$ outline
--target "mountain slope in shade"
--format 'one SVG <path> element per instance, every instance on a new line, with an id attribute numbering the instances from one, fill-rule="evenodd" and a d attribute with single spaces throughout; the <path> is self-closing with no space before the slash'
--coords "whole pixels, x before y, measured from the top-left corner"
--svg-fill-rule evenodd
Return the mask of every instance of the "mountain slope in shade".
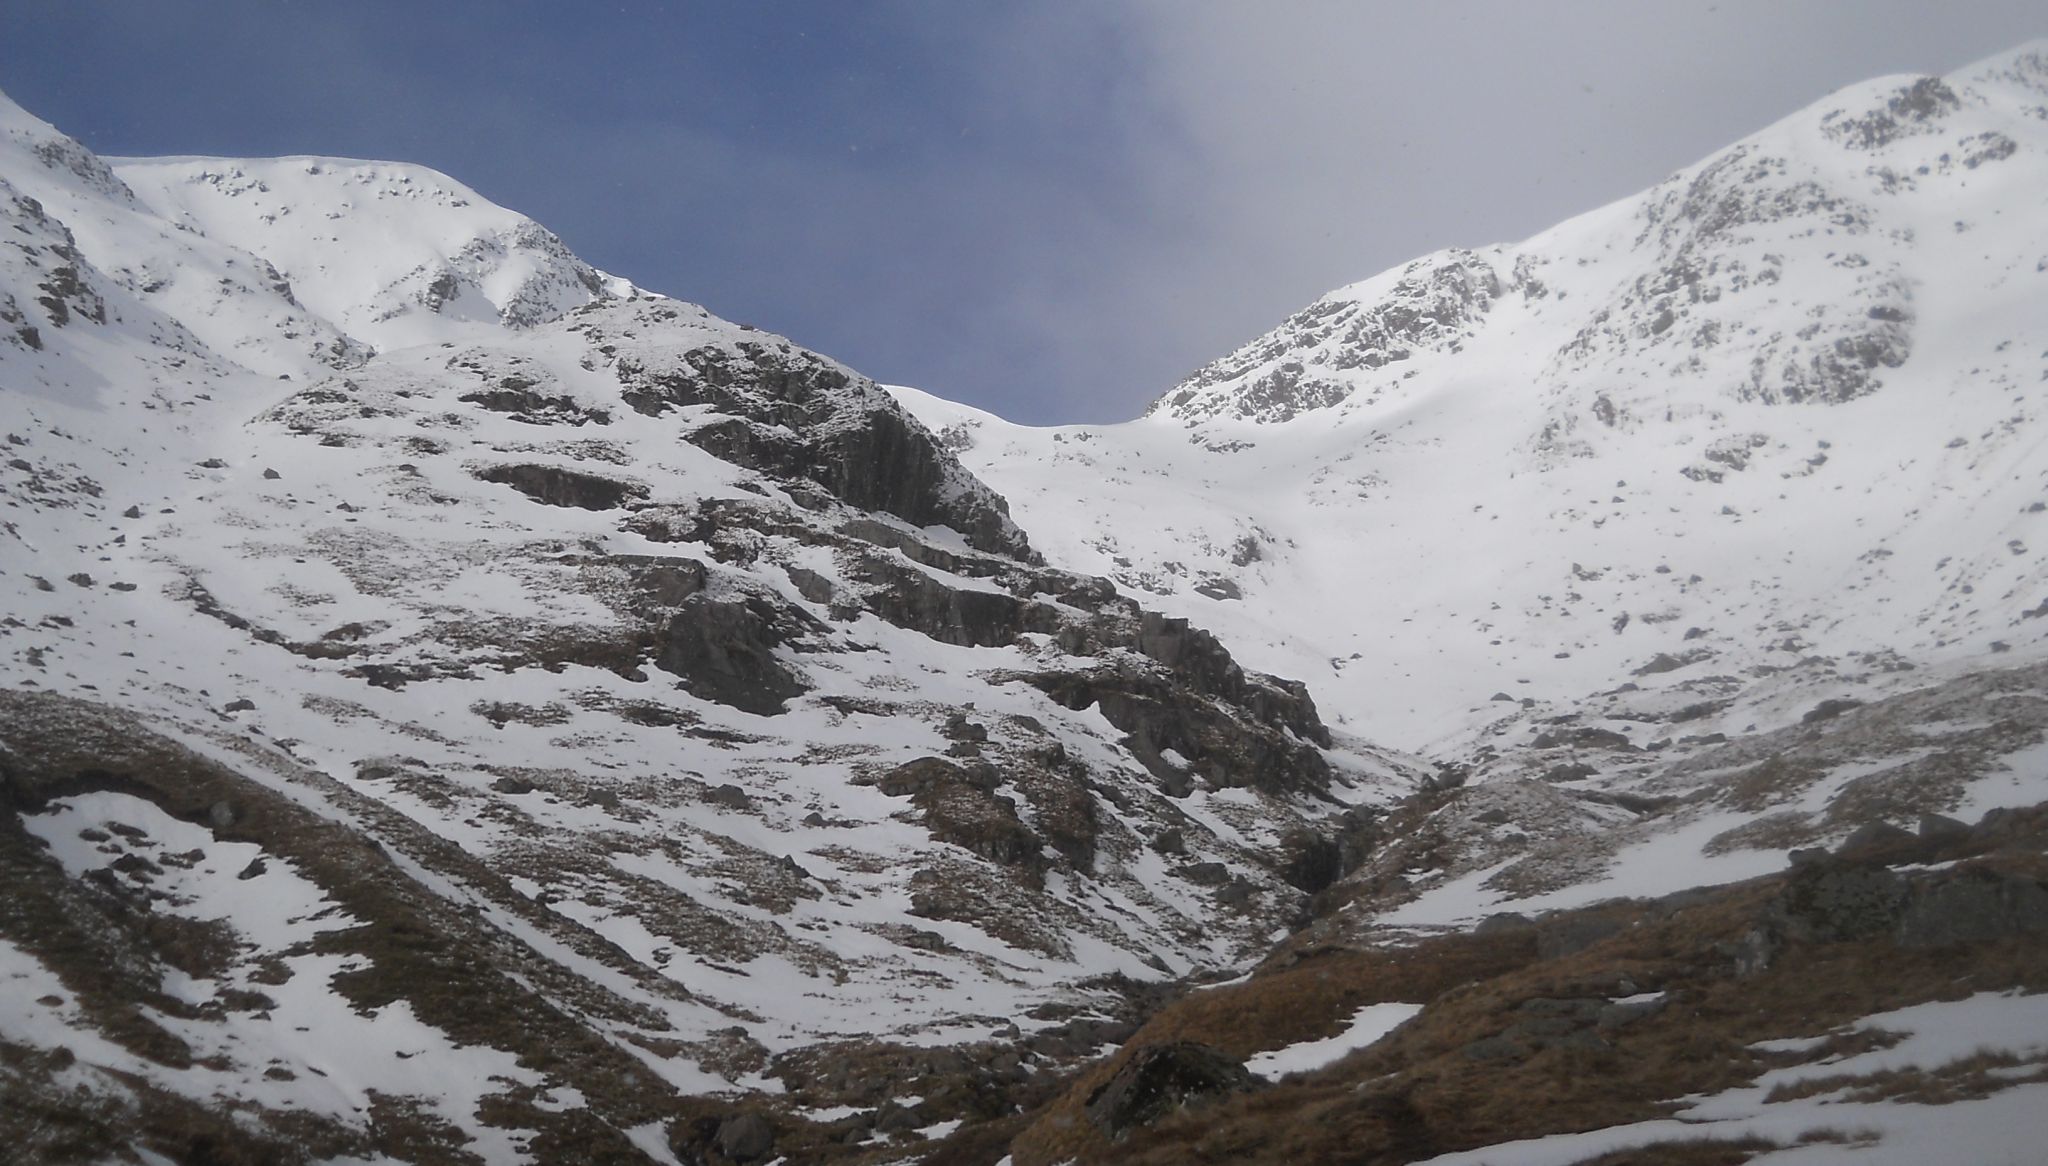
<path id="1" fill-rule="evenodd" d="M 1246 671 L 1205 631 L 1143 609 L 1106 582 L 1045 565 L 1003 503 L 875 383 L 824 356 L 593 271 L 537 226 L 428 170 L 330 159 L 106 161 L 8 104 L 0 169 L 10 246 L 0 250 L 0 679 L 0 965 L 6 1111 L 68 1117 L 0 1131 L 38 1155 L 191 1157 L 209 1144 L 285 1161 L 675 1161 L 696 1097 L 777 1096 L 819 1136 L 874 1140 L 883 1101 L 926 1095 L 916 1128 L 995 1110 L 1122 1030 L 1160 981 L 1256 957 L 1341 869 L 1340 823 L 1409 789 L 1422 767 L 1328 731 L 1300 685 Z"/>

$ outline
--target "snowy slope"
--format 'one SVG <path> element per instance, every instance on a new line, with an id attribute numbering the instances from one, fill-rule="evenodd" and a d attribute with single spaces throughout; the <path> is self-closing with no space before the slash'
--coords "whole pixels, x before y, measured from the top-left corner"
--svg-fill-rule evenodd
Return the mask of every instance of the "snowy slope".
<path id="1" fill-rule="evenodd" d="M 1465 935 L 1499 912 L 1549 936 L 1621 899 L 1667 925 L 1696 886 L 1780 878 L 1790 849 L 1869 841 L 1874 822 L 1929 819 L 1910 878 L 1944 887 L 1994 875 L 2009 900 L 1985 943 L 2036 943 L 2039 818 L 2009 808 L 2048 801 L 2048 46 L 2034 45 L 1947 78 L 1891 78 L 1846 90 L 1655 187 L 1515 246 L 1452 250 L 1334 293 L 1115 426 L 1030 429 L 909 389 L 889 389 L 777 336 L 647 293 L 580 262 L 554 235 L 421 167 L 332 159 L 127 159 L 110 163 L 0 97 L 0 1136 L 32 1158 L 178 1160 L 227 1147 L 277 1161 L 898 1161 L 959 1132 L 959 1157 L 992 1162 L 1001 1148 L 982 1134 L 1063 1090 L 1171 993 L 1161 982 L 1264 962 L 1304 966 L 1329 1017 L 1281 1002 L 1257 1011 L 1287 1034 L 1244 1046 L 1266 1072 L 1340 1071 L 1409 1046 L 1442 1016 L 1429 994 L 1363 997 L 1332 970 Z M 2036 997 L 1980 995 L 1945 1012 L 1925 993 L 1841 1013 L 1919 1032 L 1959 1019 L 2005 1026 L 2028 1065 L 2040 1060 Z M 1782 1141 L 1825 1121 L 1761 1096 L 1773 1081 L 1688 1099 L 1692 1117 Z M 1689 936 L 1682 974 L 1707 991 L 1743 978 L 1742 934 Z M 1532 1161 L 1664 1136 L 1661 1124 L 1512 1149 Z M 1894 1109 L 1855 1112 L 1896 1149 L 1916 1136 Z M 1724 929 L 1760 883 L 1700 912 Z M 2006 1131 L 2018 1089 L 1973 1110 Z"/>
<path id="2" fill-rule="evenodd" d="M 1444 252 L 1335 292 L 1166 393 L 1143 419 L 1117 426 L 1028 429 L 907 389 L 899 395 L 1008 498 L 1051 560 L 1102 573 L 1217 631 L 1254 665 L 1306 680 L 1334 722 L 1378 740 L 1457 757 L 1502 719 L 1597 709 L 1634 741 L 1785 724 L 1823 698 L 1886 690 L 1936 671 L 2039 659 L 2043 649 L 2044 402 L 2048 380 L 2048 49 L 2037 43 L 1944 79 L 1892 77 L 1847 89 L 1632 197 L 1516 245 Z M 1667 713 L 1711 708 L 1673 731 Z"/>
<path id="3" fill-rule="evenodd" d="M 1046 1065 L 1089 1052 L 1143 983 L 1255 957 L 1337 872 L 1327 825 L 1409 789 L 1417 767 L 1326 731 L 1300 686 L 1247 672 L 1201 630 L 1147 612 L 1103 581 L 1045 566 L 1003 504 L 876 384 L 821 355 L 594 272 L 545 231 L 430 170 L 332 159 L 105 161 L 7 104 L 0 209 L 15 245 L 0 251 L 0 806 L 0 970 L 13 1003 L 0 1013 L 0 1041 L 35 1051 L 8 1096 L 119 1113 L 107 1154 L 172 1145 L 148 1139 L 231 1104 L 254 1130 L 317 1158 L 411 1156 L 410 1141 L 515 1162 L 552 1143 L 662 1159 L 678 1096 L 787 1089 L 784 1056 L 831 1042 L 933 1046 L 1007 1038 Z M 874 1115 L 915 1063 L 806 1097 Z M 1031 1080 L 1015 1063 L 990 1089 Z"/>
<path id="4" fill-rule="evenodd" d="M 558 237 L 524 216 L 495 205 L 457 181 L 423 166 L 318 157 L 270 159 L 158 158 L 110 160 L 111 169 L 157 216 L 210 236 L 233 239 L 274 267 L 314 313 L 380 349 L 446 339 L 464 322 L 523 329 L 595 300 L 630 297 L 637 289 L 578 260 Z"/>

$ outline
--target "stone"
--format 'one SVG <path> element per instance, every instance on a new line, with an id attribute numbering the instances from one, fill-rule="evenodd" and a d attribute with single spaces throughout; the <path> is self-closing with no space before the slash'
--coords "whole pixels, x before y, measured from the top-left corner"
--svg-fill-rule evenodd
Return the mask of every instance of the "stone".
<path id="1" fill-rule="evenodd" d="M 1905 881 L 1887 868 L 1831 864 L 1804 868 L 1794 873 L 1783 892 L 1767 907 L 1767 920 L 1790 938 L 1804 941 L 1825 942 L 1858 939 L 1889 933 L 1898 922 L 1909 890 Z"/>
<path id="2" fill-rule="evenodd" d="M 1917 826 L 1918 837 L 1925 841 L 1947 841 L 1967 838 L 1971 832 L 1970 826 L 1956 819 L 1939 814 L 1925 813 L 1920 816 Z"/>
<path id="3" fill-rule="evenodd" d="M 600 511 L 618 508 L 629 500 L 644 498 L 648 492 L 644 486 L 558 466 L 537 464 L 511 464 L 488 467 L 474 472 L 474 476 L 483 481 L 507 485 L 537 502 L 548 505 Z"/>
<path id="4" fill-rule="evenodd" d="M 1112 1141 L 1120 1141 L 1132 1131 L 1183 1110 L 1197 1108 L 1232 1095 L 1254 1091 L 1264 1085 L 1237 1060 L 1208 1045 L 1184 1041 L 1151 1046 L 1136 1051 L 1085 1101 L 1086 1116 Z"/>
<path id="5" fill-rule="evenodd" d="M 1599 1010 L 1596 1020 L 1598 1030 L 1607 1031 L 1626 1026 L 1662 1011 L 1666 1007 L 1667 999 L 1661 996 L 1654 999 L 1629 1002 L 1611 1002 Z"/>
<path id="6" fill-rule="evenodd" d="M 1181 855 L 1187 853 L 1184 833 L 1178 826 L 1163 831 L 1152 839 L 1149 845 L 1156 853 L 1164 855 Z"/>
<path id="7" fill-rule="evenodd" d="M 679 677 L 692 695 L 763 716 L 783 713 L 785 702 L 808 690 L 776 655 L 776 649 L 816 623 L 800 613 L 779 609 L 766 597 L 752 596 L 741 599 L 715 599 L 701 591 L 685 598 L 657 635 L 653 665 Z"/>
<path id="8" fill-rule="evenodd" d="M 1589 998 L 1559 998 L 1540 997 L 1524 1000 L 1517 1010 L 1528 1015 L 1540 1017 L 1563 1017 L 1578 1023 L 1587 1023 L 1593 1021 L 1607 1003 L 1605 999 Z"/>
<path id="9" fill-rule="evenodd" d="M 1873 821 L 1857 828 L 1838 846 L 1836 855 L 1845 856 L 1881 852 L 1914 840 L 1914 834 L 1884 821 Z"/>
<path id="10" fill-rule="evenodd" d="M 720 1123 L 715 1141 L 718 1151 L 735 1162 L 744 1163 L 757 1161 L 767 1158 L 774 1148 L 776 1134 L 773 1125 L 759 1113 L 747 1112 L 726 1119 Z"/>
<path id="11" fill-rule="evenodd" d="M 1532 929 L 1537 925 L 1526 915 L 1515 912 L 1500 912 L 1489 915 L 1475 927 L 1474 934 L 1484 936 L 1527 931 Z"/>
<path id="12" fill-rule="evenodd" d="M 1916 885 L 1899 919 L 1899 942 L 1906 947 L 1938 947 L 1961 943 L 1990 942 L 2018 935 L 2048 931 L 2048 886 L 2033 878 L 1997 871 L 1970 868 L 1940 881 Z"/>
<path id="13" fill-rule="evenodd" d="M 945 736 L 956 742 L 982 743 L 988 741 L 988 733 L 985 726 L 969 719 L 965 713 L 957 712 L 950 715 L 946 720 L 943 731 Z"/>
<path id="14" fill-rule="evenodd" d="M 1335 840 L 1305 828 L 1289 832 L 1281 841 L 1276 857 L 1275 868 L 1283 881 L 1307 894 L 1315 894 L 1334 884 L 1344 872 L 1342 851 Z"/>
<path id="15" fill-rule="evenodd" d="M 1541 1045 L 1551 1038 L 1563 1037 L 1584 1027 L 1584 1023 L 1574 1016 L 1539 1016 L 1513 1023 L 1501 1034 L 1506 1038 L 1534 1045 Z"/>
<path id="16" fill-rule="evenodd" d="M 704 796 L 704 801 L 709 804 L 736 810 L 746 810 L 752 808 L 753 804 L 752 800 L 745 790 L 736 784 L 725 783 L 707 792 Z"/>
<path id="17" fill-rule="evenodd" d="M 683 438 L 716 457 L 750 469 L 812 483 L 856 509 L 885 511 L 915 526 L 946 525 L 961 533 L 975 549 L 1035 560 L 1023 532 L 1009 519 L 1007 502 L 961 468 L 956 458 L 878 386 L 813 353 L 791 347 L 744 343 L 692 349 L 664 369 L 620 365 L 621 396 L 631 408 L 650 417 L 694 405 L 709 405 L 724 417 L 692 429 Z"/>
<path id="18" fill-rule="evenodd" d="M 1802 724 L 1813 724 L 1832 719 L 1861 706 L 1863 702 L 1852 699 L 1824 699 L 1801 717 Z"/>
<path id="19" fill-rule="evenodd" d="M 918 1129 L 931 1123 L 923 1104 L 904 1106 L 892 1101 L 887 1101 L 876 1111 L 873 1129 L 884 1134 L 903 1133 Z"/>

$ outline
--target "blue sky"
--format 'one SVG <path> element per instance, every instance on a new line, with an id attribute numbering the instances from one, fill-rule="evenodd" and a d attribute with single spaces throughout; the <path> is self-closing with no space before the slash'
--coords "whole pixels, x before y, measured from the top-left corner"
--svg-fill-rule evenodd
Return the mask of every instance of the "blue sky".
<path id="1" fill-rule="evenodd" d="M 917 385 L 1030 423 L 1131 417 L 1176 380 L 1328 290 L 1438 247 L 1510 240 L 1637 189 L 1847 82 L 1891 71 L 1944 71 L 2048 31 L 2039 0 L 1932 5 L 1891 0 L 1386 4 L 1321 0 L 980 3 L 969 0 L 637 3 L 0 0 L 0 89 L 102 154 L 331 154 L 425 162 L 548 225 L 597 265 L 829 353 L 880 379 Z"/>

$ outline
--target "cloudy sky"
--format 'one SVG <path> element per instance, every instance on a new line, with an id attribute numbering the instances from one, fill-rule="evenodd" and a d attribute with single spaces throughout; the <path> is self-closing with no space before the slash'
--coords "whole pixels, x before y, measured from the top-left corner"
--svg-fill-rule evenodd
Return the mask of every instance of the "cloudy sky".
<path id="1" fill-rule="evenodd" d="M 1328 290 L 1439 247 L 1511 240 L 1630 192 L 1850 82 L 1887 72 L 1942 72 L 2048 32 L 2041 1 L 1774 0 L 1444 3 L 1196 0 L 561 2 L 0 0 L 0 90 L 104 154 L 328 154 L 424 162 L 547 224 L 598 266 L 827 352 L 880 379 L 917 385 L 1028 422 L 1121 420 L 1190 371 Z"/>

